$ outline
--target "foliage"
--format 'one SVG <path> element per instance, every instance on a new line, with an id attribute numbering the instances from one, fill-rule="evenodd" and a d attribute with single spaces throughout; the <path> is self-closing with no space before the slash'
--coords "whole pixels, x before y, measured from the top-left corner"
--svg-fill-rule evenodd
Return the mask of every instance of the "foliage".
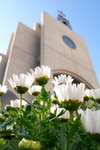
<path id="1" fill-rule="evenodd" d="M 57 110 L 56 108 L 53 114 L 51 110 L 52 105 L 57 105 L 54 103 L 58 101 L 58 100 L 56 96 L 52 100 L 51 92 L 48 92 L 45 88 L 44 83 L 41 90 L 41 91 L 34 99 L 31 104 L 30 102 L 29 102 L 26 107 L 18 107 L 6 106 L 5 111 L 2 111 L 0 117 L 0 150 L 17 150 L 22 149 L 37 150 L 41 149 L 42 150 L 91 150 L 99 150 L 99 142 L 94 140 L 95 139 L 85 131 L 81 122 L 81 116 L 78 112 L 78 108 L 74 110 L 70 108 L 70 118 L 68 119 L 64 119 L 60 117 L 64 114 L 64 111 L 62 111 L 58 114 L 57 115 Z M 87 100 L 88 102 L 88 97 L 85 97 L 85 101 L 78 106 L 78 107 L 84 110 L 88 107 L 86 104 Z M 92 108 L 99 109 L 99 106 L 97 105 L 97 101 L 95 102 L 94 100 L 94 104 L 90 107 Z M 21 92 L 20 95 L 20 101 L 25 100 L 22 96 L 23 96 Z M 57 103 L 60 108 L 60 103 Z M 27 146 L 25 145 L 27 142 Z M 35 147 L 34 145 L 35 142 Z M 26 147 L 29 146 L 28 148 Z"/>

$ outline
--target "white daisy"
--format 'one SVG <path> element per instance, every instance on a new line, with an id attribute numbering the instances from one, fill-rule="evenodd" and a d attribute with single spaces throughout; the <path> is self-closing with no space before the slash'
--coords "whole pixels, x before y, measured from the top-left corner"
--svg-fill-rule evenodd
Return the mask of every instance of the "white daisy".
<path id="1" fill-rule="evenodd" d="M 7 91 L 8 90 L 6 85 L 1 85 L 0 83 L 0 96 L 3 96 Z"/>
<path id="2" fill-rule="evenodd" d="M 27 74 L 33 79 L 33 81 L 39 85 L 43 85 L 47 84 L 47 83 L 50 78 L 51 73 L 51 69 L 47 66 L 43 66 L 39 67 L 36 67 L 34 72 L 32 69 L 30 71 L 32 72 Z"/>
<path id="3" fill-rule="evenodd" d="M 15 107 L 18 108 L 20 107 L 20 100 L 18 99 L 14 100 L 11 100 L 10 103 L 11 107 Z M 23 99 L 22 102 L 22 107 L 25 107 L 27 105 L 27 101 L 26 103 Z"/>
<path id="4" fill-rule="evenodd" d="M 19 78 L 18 75 L 13 74 L 12 76 L 13 77 L 8 80 L 13 89 L 18 93 L 23 94 L 27 91 L 28 91 L 28 90 L 31 86 L 32 85 L 32 81 L 30 77 L 28 75 L 24 74 L 20 74 Z"/>
<path id="5" fill-rule="evenodd" d="M 91 95 L 92 95 L 94 99 L 100 99 L 100 88 L 96 89 L 92 89 L 91 91 Z"/>
<path id="6" fill-rule="evenodd" d="M 57 86 L 63 84 L 72 83 L 72 82 L 74 79 L 73 80 L 71 76 L 67 76 L 62 74 L 60 76 L 59 74 L 57 78 L 56 75 L 52 81 L 55 86 Z"/>
<path id="7" fill-rule="evenodd" d="M 100 88 L 96 89 L 86 89 L 85 92 L 85 96 L 92 97 L 95 99 L 96 99 L 100 98 Z"/>
<path id="8" fill-rule="evenodd" d="M 99 104 L 100 102 L 100 88 L 96 89 L 89 89 L 91 90 L 87 89 L 85 91 L 85 98 L 87 96 L 89 100 L 95 99 L 95 101 L 96 99 Z"/>
<path id="9" fill-rule="evenodd" d="M 67 120 L 70 119 L 70 115 L 69 111 L 67 111 L 63 108 L 59 108 L 59 106 L 57 105 L 53 105 L 50 110 L 51 110 L 51 113 L 54 113 L 56 110 L 56 115 L 58 116 L 61 112 L 62 111 L 66 112 L 64 114 L 59 116 L 60 120 L 61 119 Z"/>
<path id="10" fill-rule="evenodd" d="M 89 109 L 86 109 L 86 111 L 81 113 L 81 120 L 84 127 L 86 131 L 92 134 L 100 134 L 100 110 L 93 111 Z"/>
<path id="11" fill-rule="evenodd" d="M 68 85 L 63 84 L 56 87 L 54 87 L 54 90 L 58 98 L 58 99 L 60 102 L 66 100 L 66 101 L 71 100 L 78 100 L 82 102 L 83 100 L 84 93 L 85 85 L 84 83 L 81 83 L 77 85 L 75 84 L 66 84 Z"/>
<path id="12" fill-rule="evenodd" d="M 66 84 L 64 84 L 57 86 L 54 87 L 54 91 L 56 95 L 58 98 L 58 102 L 61 108 L 62 107 L 66 109 L 66 110 L 73 111 L 77 110 L 80 105 L 83 101 L 84 92 L 85 86 L 85 84 L 81 83 L 77 85 L 75 84 L 71 84 L 71 83 L 69 84 L 64 85 Z"/>
<path id="13" fill-rule="evenodd" d="M 36 96 L 41 92 L 41 88 L 43 87 L 37 85 L 35 86 L 36 85 L 32 86 L 29 90 L 29 93 L 34 96 Z"/>

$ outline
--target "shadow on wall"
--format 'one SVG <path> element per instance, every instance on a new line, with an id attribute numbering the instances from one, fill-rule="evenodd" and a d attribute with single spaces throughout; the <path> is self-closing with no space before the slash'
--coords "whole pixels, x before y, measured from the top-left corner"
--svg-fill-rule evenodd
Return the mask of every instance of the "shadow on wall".
<path id="1" fill-rule="evenodd" d="M 14 93 L 9 90 L 8 90 L 6 94 L 2 97 L 2 101 L 3 105 L 8 104 L 10 104 L 10 100 L 14 100 L 19 98 L 14 94 Z"/>

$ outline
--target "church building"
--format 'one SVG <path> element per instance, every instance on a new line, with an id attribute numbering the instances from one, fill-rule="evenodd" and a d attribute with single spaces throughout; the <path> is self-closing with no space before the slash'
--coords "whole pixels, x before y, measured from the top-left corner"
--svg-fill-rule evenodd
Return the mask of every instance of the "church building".
<path id="1" fill-rule="evenodd" d="M 11 76 L 12 78 L 12 74 L 16 74 L 18 75 L 21 73 L 25 73 L 29 72 L 30 69 L 33 69 L 38 66 L 45 65 L 49 66 L 52 70 L 52 78 L 57 75 L 62 74 L 70 75 L 75 79 L 74 81 L 75 83 L 79 83 L 81 82 L 85 83 L 86 87 L 90 89 L 93 88 L 98 88 L 98 81 L 97 81 L 95 72 L 90 58 L 88 52 L 84 39 L 72 30 L 72 28 L 69 22 L 63 13 L 59 11 L 59 14 L 57 19 L 54 18 L 45 12 L 42 13 L 41 18 L 41 22 L 37 23 L 37 22 L 34 24 L 34 28 L 31 28 L 19 22 L 17 26 L 16 31 L 12 33 L 10 41 L 8 47 L 7 54 L 5 55 L 1 54 L 0 55 L 2 55 L 2 61 L 0 65 L 0 84 L 4 84 L 8 86 L 9 92 L 13 90 L 8 82 L 8 80 Z"/>

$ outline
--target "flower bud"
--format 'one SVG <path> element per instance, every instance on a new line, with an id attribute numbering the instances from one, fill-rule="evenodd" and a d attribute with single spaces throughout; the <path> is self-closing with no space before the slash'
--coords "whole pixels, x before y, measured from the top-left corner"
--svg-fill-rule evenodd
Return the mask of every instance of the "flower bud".
<path id="1" fill-rule="evenodd" d="M 41 149 L 41 145 L 39 141 L 36 141 L 28 140 L 24 138 L 19 142 L 19 148 L 22 150 L 40 150 Z"/>

